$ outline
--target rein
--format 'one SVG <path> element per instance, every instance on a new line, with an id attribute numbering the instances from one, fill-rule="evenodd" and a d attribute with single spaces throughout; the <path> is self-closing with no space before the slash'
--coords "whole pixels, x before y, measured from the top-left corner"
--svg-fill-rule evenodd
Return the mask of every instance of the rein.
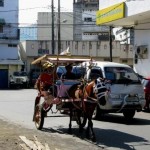
<path id="1" fill-rule="evenodd" d="M 84 86 L 84 87 L 82 91 L 83 93 L 83 97 L 86 93 L 86 98 L 89 102 L 91 100 L 97 103 L 98 103 L 97 99 L 90 96 L 89 95 L 86 89 L 86 87 L 89 85 L 87 84 L 85 85 Z"/>

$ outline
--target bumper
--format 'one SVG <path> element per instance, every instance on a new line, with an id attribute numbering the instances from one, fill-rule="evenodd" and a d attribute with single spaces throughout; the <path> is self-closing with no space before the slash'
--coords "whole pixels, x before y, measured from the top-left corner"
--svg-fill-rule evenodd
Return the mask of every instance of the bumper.
<path id="1" fill-rule="evenodd" d="M 130 97 L 130 99 L 127 95 L 124 99 L 113 99 L 109 98 L 107 101 L 107 102 L 105 106 L 101 106 L 101 109 L 106 110 L 112 112 L 110 111 L 115 112 L 122 112 L 122 110 L 127 109 L 133 109 L 138 111 L 142 111 L 143 107 L 144 108 L 146 101 L 145 99 L 140 99 L 137 97 Z"/>

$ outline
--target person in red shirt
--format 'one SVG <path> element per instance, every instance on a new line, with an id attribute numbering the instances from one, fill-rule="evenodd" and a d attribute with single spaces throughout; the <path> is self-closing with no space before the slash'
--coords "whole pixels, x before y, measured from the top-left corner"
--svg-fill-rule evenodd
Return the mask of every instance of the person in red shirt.
<path id="1" fill-rule="evenodd" d="M 40 103 L 41 96 L 42 98 L 43 96 L 45 100 L 43 104 L 43 108 L 45 111 L 49 110 L 49 107 L 50 109 L 52 105 L 53 95 L 54 97 L 56 93 L 54 84 L 56 79 L 57 79 L 56 69 L 56 65 L 55 67 L 52 63 L 48 63 L 48 62 L 43 65 L 44 72 L 41 73 L 36 82 L 36 86 L 35 86 L 39 92 L 38 95 L 35 100 L 35 106 Z M 33 120 L 34 122 L 35 117 L 35 113 L 34 112 Z"/>
<path id="2" fill-rule="evenodd" d="M 37 86 L 38 91 L 42 94 L 43 93 L 44 95 L 43 91 L 47 91 L 54 82 L 56 79 L 55 67 L 51 64 L 47 64 L 45 65 L 45 64 L 43 65 L 44 71 L 45 72 L 41 73 L 41 74 L 37 80 L 36 84 Z"/>

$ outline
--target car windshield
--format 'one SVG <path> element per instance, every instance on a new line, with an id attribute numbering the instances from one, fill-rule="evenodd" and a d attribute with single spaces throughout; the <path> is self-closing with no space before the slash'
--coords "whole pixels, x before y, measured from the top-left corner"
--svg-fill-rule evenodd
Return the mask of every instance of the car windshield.
<path id="1" fill-rule="evenodd" d="M 106 79 L 110 80 L 115 83 L 122 84 L 138 83 L 140 83 L 140 81 L 137 75 L 133 70 L 132 68 L 124 67 L 106 67 L 104 68 L 105 72 Z"/>
<path id="2" fill-rule="evenodd" d="M 80 77 L 84 77 L 85 71 L 86 69 L 80 66 L 73 66 L 72 72 L 76 75 L 77 79 L 82 78 Z"/>
<path id="3" fill-rule="evenodd" d="M 20 72 L 20 76 L 27 76 L 27 73 L 25 72 Z"/>
<path id="4" fill-rule="evenodd" d="M 13 75 L 15 76 L 19 76 L 20 75 L 19 72 L 14 72 Z"/>
<path id="5" fill-rule="evenodd" d="M 13 75 L 16 76 L 27 76 L 27 73 L 25 72 L 14 72 Z"/>

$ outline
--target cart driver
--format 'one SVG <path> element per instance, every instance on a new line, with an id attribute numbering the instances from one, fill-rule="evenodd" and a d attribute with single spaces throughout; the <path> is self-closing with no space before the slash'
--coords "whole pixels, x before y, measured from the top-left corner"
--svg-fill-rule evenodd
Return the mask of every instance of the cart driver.
<path id="1" fill-rule="evenodd" d="M 43 96 L 45 100 L 48 105 L 51 104 L 52 96 L 54 87 L 53 89 L 52 87 L 54 86 L 52 86 L 54 82 L 57 78 L 56 69 L 54 68 L 56 68 L 52 63 L 48 62 L 47 62 L 43 65 L 44 73 L 43 71 L 37 80 L 36 84 L 37 86 L 37 88 L 39 92 L 39 94 L 36 99 L 38 100 L 36 101 L 39 101 L 41 96 Z"/>

